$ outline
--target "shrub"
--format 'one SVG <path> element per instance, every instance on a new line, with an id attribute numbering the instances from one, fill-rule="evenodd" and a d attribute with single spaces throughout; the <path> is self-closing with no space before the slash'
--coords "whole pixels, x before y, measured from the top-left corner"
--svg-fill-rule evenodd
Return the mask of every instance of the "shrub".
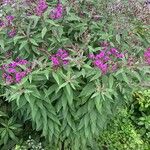
<path id="1" fill-rule="evenodd" d="M 144 81 L 148 79 L 149 65 L 144 61 L 143 56 L 144 51 L 148 45 L 148 41 L 145 42 L 146 47 L 142 46 L 138 49 L 140 50 L 133 55 L 131 55 L 132 46 L 129 44 L 124 43 L 124 38 L 119 35 L 113 27 L 111 23 L 106 19 L 94 17 L 99 14 L 98 10 L 99 6 L 96 1 L 91 2 L 77 1 L 47 2 L 43 0 L 37 1 L 26 1 L 21 4 L 19 0 L 14 3 L 12 8 L 10 4 L 3 6 L 4 12 L 1 21 L 0 45 L 1 49 L 0 54 L 2 67 L 1 72 L 3 79 L 2 85 L 4 86 L 5 96 L 8 102 L 12 104 L 14 110 L 18 112 L 18 116 L 24 118 L 24 121 L 31 120 L 34 129 L 38 131 L 42 131 L 42 135 L 51 142 L 54 147 L 63 149 L 67 148 L 78 149 L 81 147 L 86 150 L 88 143 L 92 143 L 94 138 L 104 129 L 109 121 L 116 113 L 122 104 L 129 102 L 132 97 L 132 93 L 138 89 Z"/>
<path id="2" fill-rule="evenodd" d="M 104 131 L 104 133 L 100 136 L 99 143 L 99 149 L 101 149 L 105 148 L 109 150 L 135 150 L 133 149 L 142 150 L 148 150 L 150 146 L 148 143 L 148 139 L 147 141 L 142 140 L 141 135 L 137 133 L 137 131 L 132 122 L 130 119 L 130 116 L 127 111 L 128 110 L 124 110 L 120 112 L 120 116 L 119 114 L 116 119 L 115 119 L 113 124 L 110 124 L 110 126 L 108 126 L 108 130 Z"/>
<path id="3" fill-rule="evenodd" d="M 150 110 L 149 112 L 150 106 L 150 90 L 143 90 L 145 91 L 140 91 L 134 94 L 135 98 L 134 102 L 131 106 L 131 116 L 132 120 L 135 124 L 140 134 L 141 134 L 143 138 L 148 139 L 150 138 Z"/>
<path id="4" fill-rule="evenodd" d="M 4 102 L 4 98 L 1 96 L 0 97 L 0 145 L 1 149 L 10 149 L 14 144 L 14 143 L 18 141 L 18 138 L 20 133 L 22 129 L 21 126 L 23 125 L 21 125 L 19 120 L 17 120 L 16 116 L 12 115 L 11 108 L 10 104 L 6 104 L 8 103 Z"/>

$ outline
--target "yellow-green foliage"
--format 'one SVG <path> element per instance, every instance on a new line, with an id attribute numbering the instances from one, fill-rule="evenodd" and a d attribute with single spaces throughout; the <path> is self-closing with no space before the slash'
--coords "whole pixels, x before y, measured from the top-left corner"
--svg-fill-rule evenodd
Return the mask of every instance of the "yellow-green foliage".
<path id="1" fill-rule="evenodd" d="M 129 118 L 127 113 L 124 113 L 124 114 L 119 117 L 121 118 L 118 118 L 115 120 L 113 126 L 112 123 L 109 129 L 108 127 L 108 131 L 107 129 L 100 138 L 99 140 L 99 144 L 101 149 L 105 147 L 109 150 L 149 150 L 150 148 L 150 146 L 147 141 L 143 141 L 140 134 L 139 134 Z"/>
<path id="2" fill-rule="evenodd" d="M 137 99 L 138 104 L 140 105 L 140 109 L 143 109 L 141 110 L 146 109 L 150 106 L 150 89 L 144 91 L 140 91 L 136 93 Z"/>

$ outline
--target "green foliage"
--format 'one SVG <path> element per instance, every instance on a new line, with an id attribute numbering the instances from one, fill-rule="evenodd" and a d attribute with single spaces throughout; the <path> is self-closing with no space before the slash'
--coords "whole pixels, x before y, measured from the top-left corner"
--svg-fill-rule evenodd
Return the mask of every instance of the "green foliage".
<path id="1" fill-rule="evenodd" d="M 28 137 L 30 138 L 21 145 L 15 145 L 15 147 L 11 150 L 25 150 L 29 149 L 36 150 L 44 150 L 44 148 L 43 148 L 41 143 L 39 142 L 38 144 L 36 140 L 35 142 L 35 140 L 31 138 L 31 136 Z"/>
<path id="2" fill-rule="evenodd" d="M 7 104 L 4 100 L 2 96 L 0 96 L 0 143 L 1 149 L 9 149 L 12 145 L 18 141 L 18 134 L 20 134 L 21 129 L 21 125 L 17 120 L 17 118 L 13 115 L 12 114 L 10 105 Z"/>
<path id="3" fill-rule="evenodd" d="M 108 130 L 104 131 L 104 132 L 100 137 L 99 142 L 96 143 L 99 143 L 99 149 L 105 149 L 105 148 L 109 150 L 136 150 L 134 149 L 141 150 L 149 150 L 150 146 L 147 139 L 147 141 L 144 141 L 141 137 L 141 136 L 137 131 L 135 127 L 130 119 L 130 115 L 128 114 L 126 110 L 125 110 L 120 113 L 120 114 L 108 128 Z"/>
<path id="4" fill-rule="evenodd" d="M 133 117 L 131 117 L 134 123 L 136 124 L 137 128 L 142 136 L 147 138 L 150 139 L 150 90 L 146 90 L 144 91 L 140 91 L 136 93 L 135 94 L 135 98 L 134 102 L 131 107 L 131 112 L 130 112 L 132 116 Z"/>
<path id="5" fill-rule="evenodd" d="M 14 60 L 18 57 L 26 59 L 31 62 L 31 72 L 19 83 L 7 85 L 0 76 L 0 92 L 3 101 L 9 102 L 6 107 L 10 108 L 10 112 L 0 110 L 1 125 L 0 123 L 1 139 L 0 144 L 6 146 L 9 140 L 12 139 L 17 143 L 16 133 L 20 127 L 18 120 L 28 125 L 28 121 L 32 123 L 32 129 L 38 131 L 39 135 L 45 138 L 46 143 L 51 147 L 48 149 L 59 149 L 86 150 L 95 147 L 95 141 L 106 127 L 111 120 L 122 106 L 131 102 L 132 94 L 142 88 L 144 83 L 149 81 L 149 75 L 150 71 L 149 66 L 145 66 L 142 57 L 144 49 L 149 46 L 149 34 L 147 31 L 148 27 L 143 25 L 141 21 L 129 19 L 128 24 L 131 26 L 121 27 L 125 23 L 120 21 L 122 23 L 117 25 L 117 18 L 114 14 L 108 13 L 108 1 L 90 0 L 86 1 L 80 0 L 75 2 L 62 0 L 62 4 L 66 7 L 64 14 L 63 19 L 57 20 L 53 20 L 49 18 L 49 11 L 52 9 L 55 2 L 48 2 L 48 8 L 42 16 L 28 15 L 25 12 L 30 8 L 20 7 L 16 1 L 17 10 L 15 7 L 3 7 L 4 10 L 1 18 L 4 19 L 6 15 L 14 13 L 15 18 L 13 22 L 13 26 L 17 31 L 16 37 L 9 38 L 7 34 L 10 28 L 0 28 L 0 65 L 7 64 Z M 127 56 L 122 61 L 117 71 L 105 75 L 99 70 L 93 67 L 91 60 L 87 56 L 92 53 L 96 53 L 103 48 L 98 44 L 103 41 L 108 41 L 112 47 L 118 47 L 123 52 L 128 49 Z M 118 122 L 115 122 L 114 130 L 121 126 L 122 129 L 113 134 L 113 129 L 104 134 L 104 143 L 110 146 L 110 149 L 117 149 L 118 145 L 122 148 L 135 149 L 140 148 L 144 150 L 139 136 L 130 122 L 123 121 L 118 126 Z M 67 50 L 69 54 L 69 64 L 58 68 L 52 67 L 52 63 L 48 58 L 60 48 Z M 149 100 L 145 100 L 147 93 L 138 99 L 142 116 L 136 119 L 140 125 L 149 130 L 149 117 L 148 113 L 149 104 Z M 128 66 L 128 57 L 131 53 L 137 59 L 133 66 Z M 116 144 L 108 143 L 111 138 L 116 141 L 118 135 L 126 140 L 122 144 L 120 141 Z M 127 134 L 130 134 L 130 139 L 131 143 L 127 140 Z M 125 21 L 131 13 L 124 15 Z M 101 17 L 95 20 L 95 15 Z M 20 149 L 17 145 L 15 149 Z M 7 55 L 11 52 L 10 56 Z M 0 69 L 0 75 L 2 74 Z"/>

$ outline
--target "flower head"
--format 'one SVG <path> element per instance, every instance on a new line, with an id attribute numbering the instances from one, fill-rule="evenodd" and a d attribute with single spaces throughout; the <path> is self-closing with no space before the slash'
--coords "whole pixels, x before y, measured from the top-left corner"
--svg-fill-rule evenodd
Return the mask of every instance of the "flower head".
<path id="1" fill-rule="evenodd" d="M 69 64 L 68 63 L 67 57 L 69 56 L 67 51 L 62 49 L 58 49 L 57 53 L 52 55 L 50 58 L 50 59 L 52 62 L 52 66 L 55 67 L 59 67 L 65 65 Z"/>
<path id="2" fill-rule="evenodd" d="M 118 62 L 118 59 L 124 58 L 124 54 L 123 53 L 119 53 L 119 52 L 116 48 L 112 48 L 108 49 L 109 43 L 105 42 L 102 42 L 102 44 L 103 50 L 102 50 L 98 53 L 94 55 L 95 54 L 90 54 L 89 57 L 92 61 L 93 59 L 93 63 L 95 67 L 99 68 L 102 72 L 104 74 L 108 73 L 110 70 L 110 72 L 114 72 L 118 67 L 117 60 Z"/>
<path id="3" fill-rule="evenodd" d="M 2 69 L 3 72 L 2 77 L 5 80 L 6 84 L 18 83 L 27 75 L 31 72 L 30 64 L 27 60 L 21 59 L 17 58 L 19 59 L 15 59 L 17 60 L 10 62 L 12 63 L 2 65 L 1 69 Z M 26 69 L 21 68 L 21 66 L 22 64 L 25 68 L 26 66 Z"/>
<path id="4" fill-rule="evenodd" d="M 144 58 L 146 63 L 150 65 L 150 48 L 148 48 L 144 53 Z"/>
<path id="5" fill-rule="evenodd" d="M 15 17 L 11 15 L 7 15 L 9 16 L 6 16 L 7 24 L 8 26 L 12 25 L 12 23 Z"/>
<path id="6" fill-rule="evenodd" d="M 38 0 L 37 7 L 35 8 L 35 12 L 37 16 L 41 16 L 46 10 L 48 7 L 48 6 L 45 0 Z"/>
<path id="7" fill-rule="evenodd" d="M 13 38 L 16 34 L 16 29 L 11 29 L 8 33 L 8 37 Z"/>
<path id="8" fill-rule="evenodd" d="M 53 9 L 50 14 L 50 18 L 53 19 L 61 19 L 63 15 L 63 6 L 59 1 L 56 7 L 56 8 Z"/>

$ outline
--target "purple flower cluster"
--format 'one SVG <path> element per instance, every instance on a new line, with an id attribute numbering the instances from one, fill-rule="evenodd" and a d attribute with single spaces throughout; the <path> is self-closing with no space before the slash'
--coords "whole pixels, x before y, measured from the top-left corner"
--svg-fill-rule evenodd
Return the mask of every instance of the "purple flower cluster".
<path id="1" fill-rule="evenodd" d="M 7 26 L 11 26 L 15 17 L 11 15 L 7 15 L 9 16 L 6 16 L 7 23 L 6 24 Z"/>
<path id="2" fill-rule="evenodd" d="M 58 49 L 57 53 L 52 55 L 51 55 L 50 59 L 52 62 L 52 66 L 55 68 L 57 68 L 63 65 L 67 65 L 69 61 L 67 60 L 68 56 L 69 56 L 67 51 L 62 49 Z"/>
<path id="3" fill-rule="evenodd" d="M 144 53 L 144 58 L 146 63 L 150 65 L 150 47 L 148 48 L 147 49 Z"/>
<path id="4" fill-rule="evenodd" d="M 15 18 L 15 17 L 11 15 L 7 15 L 9 16 L 6 16 L 6 26 L 11 26 L 13 22 L 13 21 Z"/>
<path id="5" fill-rule="evenodd" d="M 30 64 L 27 60 L 21 59 L 17 58 L 19 59 L 15 59 L 17 60 L 10 62 L 12 63 L 1 65 L 3 66 L 1 68 L 3 72 L 2 76 L 6 83 L 6 84 L 10 84 L 19 83 L 22 79 L 23 78 L 31 72 L 31 69 Z M 27 68 L 24 70 L 20 67 L 23 66 Z"/>
<path id="6" fill-rule="evenodd" d="M 4 21 L 0 20 L 0 27 L 4 27 L 5 25 Z"/>
<path id="7" fill-rule="evenodd" d="M 14 37 L 16 34 L 16 29 L 15 28 L 11 29 L 7 34 L 9 35 L 7 36 L 11 38 Z"/>
<path id="8" fill-rule="evenodd" d="M 0 20 L 0 27 L 8 27 L 9 31 L 7 33 L 8 37 L 9 37 L 11 38 L 15 36 L 17 31 L 16 30 L 13 26 L 13 22 L 15 18 L 15 17 L 11 15 L 7 15 L 5 18 L 5 20 Z"/>
<path id="9" fill-rule="evenodd" d="M 103 43 L 103 50 L 101 50 L 98 54 L 94 55 L 95 54 L 90 54 L 89 57 L 92 61 L 93 59 L 93 62 L 94 66 L 95 66 L 101 70 L 103 74 L 105 74 L 109 72 L 115 71 L 118 67 L 118 61 L 115 60 L 121 59 L 125 56 L 124 55 L 123 53 L 119 53 L 117 49 L 115 48 L 108 48 L 108 43 Z"/>
<path id="10" fill-rule="evenodd" d="M 3 0 L 3 4 L 7 5 L 12 2 L 10 1 L 12 0 Z"/>
<path id="11" fill-rule="evenodd" d="M 11 26 L 12 26 L 13 21 L 15 17 L 11 15 L 8 15 L 4 18 L 7 20 L 3 21 L 5 20 L 0 20 L 0 27 Z"/>
<path id="12" fill-rule="evenodd" d="M 48 7 L 48 6 L 45 0 L 38 0 L 37 6 L 35 10 L 35 12 L 37 16 L 41 16 L 46 10 Z"/>
<path id="13" fill-rule="evenodd" d="M 50 14 L 50 18 L 56 20 L 57 19 L 61 19 L 63 15 L 63 6 L 58 0 L 58 3 L 56 7 L 56 8 L 53 9 Z"/>

